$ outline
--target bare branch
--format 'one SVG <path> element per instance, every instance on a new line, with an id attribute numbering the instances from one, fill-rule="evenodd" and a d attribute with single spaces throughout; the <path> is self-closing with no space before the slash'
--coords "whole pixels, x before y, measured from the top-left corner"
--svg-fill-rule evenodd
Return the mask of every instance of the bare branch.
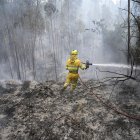
<path id="1" fill-rule="evenodd" d="M 131 0 L 134 2 L 136 2 L 140 4 L 140 1 L 136 0 Z"/>
<path id="2" fill-rule="evenodd" d="M 103 71 L 98 68 L 99 71 L 101 72 L 110 73 L 123 76 L 129 79 L 136 80 L 138 80 L 136 78 L 131 76 L 130 74 L 130 76 L 128 75 L 123 74 L 115 72 L 109 71 Z M 112 77 L 115 78 L 119 78 L 117 77 Z"/>
<path id="3" fill-rule="evenodd" d="M 137 24 L 139 30 L 140 32 L 140 28 L 139 21 L 138 20 L 132 12 L 130 12 L 133 17 L 135 20 Z M 125 11 L 129 11 L 127 10 L 122 8 L 118 8 Z"/>

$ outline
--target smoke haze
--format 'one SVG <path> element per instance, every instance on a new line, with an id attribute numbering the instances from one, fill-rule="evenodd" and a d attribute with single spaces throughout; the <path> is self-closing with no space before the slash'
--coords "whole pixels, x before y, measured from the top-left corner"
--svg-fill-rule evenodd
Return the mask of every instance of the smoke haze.
<path id="1" fill-rule="evenodd" d="M 66 73 L 65 67 L 65 63 L 67 59 L 71 50 L 76 49 L 79 51 L 79 57 L 83 62 L 88 60 L 94 63 L 126 63 L 126 56 L 122 50 L 126 50 L 126 44 L 122 37 L 122 30 L 120 27 L 121 18 L 118 7 L 120 6 L 120 1 L 104 0 L 73 0 L 75 1 L 67 0 L 39 0 L 33 1 L 25 0 L 0 2 L 0 16 L 1 20 L 0 31 L 0 38 L 1 42 L 0 47 L 0 55 L 1 59 L 0 66 L 1 70 L 0 79 L 11 79 L 32 80 L 34 79 L 39 81 L 61 79 L 61 76 Z M 90 68 L 87 73 L 81 72 L 82 75 L 87 78 L 91 78 L 88 73 L 94 73 L 94 68 Z"/>

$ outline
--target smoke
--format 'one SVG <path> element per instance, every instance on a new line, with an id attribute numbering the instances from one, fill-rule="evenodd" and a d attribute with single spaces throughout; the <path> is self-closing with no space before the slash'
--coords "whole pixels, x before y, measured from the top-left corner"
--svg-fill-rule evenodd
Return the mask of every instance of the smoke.
<path id="1" fill-rule="evenodd" d="M 33 79 L 44 81 L 45 80 L 50 80 L 54 79 L 60 75 L 65 71 L 65 64 L 71 50 L 76 49 L 79 51 L 79 57 L 83 62 L 87 60 L 96 63 L 120 63 L 125 62 L 125 54 L 120 51 L 125 44 L 121 37 L 121 31 L 119 27 L 114 24 L 119 22 L 119 13 L 118 8 L 120 4 L 119 1 L 106 0 L 73 0 L 75 1 L 67 0 L 42 0 L 38 1 L 38 6 L 36 2 L 21 1 L 17 2 L 16 0 L 5 4 L 7 5 L 0 7 L 5 9 L 5 13 L 0 15 L 1 17 L 5 16 L 5 19 L 10 19 L 1 21 L 6 24 L 10 32 L 10 36 L 6 29 L 2 31 L 5 32 L 6 30 L 6 38 L 5 40 L 8 48 L 12 46 L 16 48 L 7 52 L 9 60 L 8 64 L 8 58 L 7 61 L 7 66 L 9 70 L 9 65 L 10 62 L 13 75 L 18 75 L 13 77 L 16 78 L 20 75 L 21 79 L 27 80 L 28 78 Z M 4 78 L 4 74 L 7 79 L 7 71 L 5 72 L 3 67 L 1 64 L 1 69 L 3 73 L 0 78 Z M 50 6 L 56 10 L 52 14 Z M 92 73 L 95 69 L 89 69 L 88 73 Z M 88 74 L 87 75 L 83 72 L 81 72 L 85 77 L 89 78 Z M 4 24 L 2 24 L 0 28 L 3 28 Z M 47 15 L 51 12 L 51 16 Z M 1 46 L 5 48 L 3 43 Z M 17 51 L 17 54 L 14 52 Z M 43 8 L 46 7 L 47 9 Z"/>

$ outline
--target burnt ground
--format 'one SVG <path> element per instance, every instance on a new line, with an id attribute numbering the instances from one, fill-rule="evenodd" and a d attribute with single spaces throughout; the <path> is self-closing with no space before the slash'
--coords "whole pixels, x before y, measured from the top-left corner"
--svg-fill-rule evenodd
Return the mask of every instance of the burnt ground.
<path id="1" fill-rule="evenodd" d="M 41 83 L 26 81 L 22 83 L 10 82 L 1 83 L 0 88 L 0 140 L 140 140 L 140 121 L 127 118 L 123 116 L 117 114 L 111 110 L 101 104 L 94 96 L 89 89 L 86 89 L 80 82 L 76 89 L 73 93 L 70 93 L 68 89 L 62 93 L 60 91 L 63 85 L 62 83 L 56 83 L 53 81 Z M 105 86 L 93 89 L 93 92 L 100 96 L 104 98 L 107 103 L 111 101 L 117 105 L 122 110 L 131 114 L 135 114 L 140 115 L 140 94 L 136 89 L 129 85 L 120 85 L 119 88 L 115 87 L 113 91 Z M 95 81 L 90 80 L 85 82 L 90 88 L 96 85 Z"/>

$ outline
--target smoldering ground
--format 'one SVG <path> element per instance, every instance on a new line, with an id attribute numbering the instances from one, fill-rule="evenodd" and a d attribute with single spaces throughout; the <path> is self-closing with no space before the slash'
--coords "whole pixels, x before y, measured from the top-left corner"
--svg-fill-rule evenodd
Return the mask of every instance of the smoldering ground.
<path id="1" fill-rule="evenodd" d="M 45 139 L 51 140 L 49 139 L 73 139 L 71 140 L 80 139 L 93 139 L 97 140 L 104 139 L 117 139 L 122 140 L 133 139 L 138 140 L 140 135 L 139 125 L 139 121 L 128 118 L 117 114 L 111 110 L 107 108 L 102 104 L 91 94 L 91 90 L 86 89 L 80 82 L 77 88 L 72 95 L 67 89 L 63 94 L 60 94 L 62 83 L 55 83 L 52 81 L 44 83 L 40 83 L 27 81 L 23 83 L 13 82 L 5 82 L 5 86 L 1 85 L 2 96 L 0 98 L 1 102 L 0 106 L 1 110 L 0 127 L 0 136 L 2 140 L 23 139 L 29 139 L 33 140 L 38 139 L 44 140 Z M 108 99 L 111 95 L 111 101 L 124 111 L 130 114 L 140 114 L 139 109 L 140 107 L 138 103 L 140 97 L 139 92 L 135 90 L 134 86 L 124 85 L 118 85 L 119 89 L 111 94 L 111 89 L 105 86 L 94 89 L 94 93 L 95 93 L 104 98 L 104 101 L 109 103 Z M 85 83 L 91 88 L 98 83 L 91 80 Z"/>

